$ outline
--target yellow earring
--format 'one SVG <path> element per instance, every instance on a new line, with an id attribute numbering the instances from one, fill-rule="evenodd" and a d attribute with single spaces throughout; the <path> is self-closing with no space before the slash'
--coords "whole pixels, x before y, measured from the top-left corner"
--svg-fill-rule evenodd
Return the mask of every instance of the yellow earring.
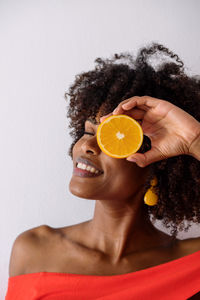
<path id="1" fill-rule="evenodd" d="M 156 177 L 154 177 L 154 178 L 151 182 L 151 186 L 147 191 L 144 196 L 144 203 L 150 206 L 152 206 L 156 205 L 158 201 L 158 197 L 154 192 L 153 187 L 157 185 L 158 181 Z"/>

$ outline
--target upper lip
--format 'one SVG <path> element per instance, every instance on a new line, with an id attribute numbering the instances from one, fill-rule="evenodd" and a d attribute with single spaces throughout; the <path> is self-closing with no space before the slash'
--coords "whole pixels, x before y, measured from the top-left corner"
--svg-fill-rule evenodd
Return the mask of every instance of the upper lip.
<path id="1" fill-rule="evenodd" d="M 76 167 L 78 162 L 79 163 L 80 162 L 81 163 L 85 163 L 83 164 L 89 165 L 93 167 L 99 171 L 103 173 L 103 170 L 102 170 L 95 164 L 87 158 L 83 157 L 78 157 L 76 160 Z"/>

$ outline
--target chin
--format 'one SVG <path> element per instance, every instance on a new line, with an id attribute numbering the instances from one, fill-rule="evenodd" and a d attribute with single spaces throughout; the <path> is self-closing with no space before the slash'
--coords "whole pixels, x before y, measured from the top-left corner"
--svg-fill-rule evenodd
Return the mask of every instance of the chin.
<path id="1" fill-rule="evenodd" d="M 75 184 L 72 179 L 69 184 L 69 190 L 71 193 L 72 194 L 80 198 L 84 198 L 86 199 L 93 200 L 93 198 L 94 194 L 89 191 L 87 187 L 85 189 L 78 186 L 77 181 Z"/>

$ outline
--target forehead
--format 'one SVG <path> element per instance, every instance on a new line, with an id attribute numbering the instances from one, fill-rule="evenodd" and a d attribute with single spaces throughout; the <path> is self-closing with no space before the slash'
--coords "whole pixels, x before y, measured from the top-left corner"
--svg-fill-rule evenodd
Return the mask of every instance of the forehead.
<path id="1" fill-rule="evenodd" d="M 103 108 L 102 107 L 106 104 L 104 102 L 99 109 L 96 114 L 96 116 L 89 116 L 86 121 L 87 121 L 93 124 L 94 125 L 99 125 L 101 124 L 100 119 L 101 117 L 105 115 L 105 111 L 101 109 Z"/>
<path id="2" fill-rule="evenodd" d="M 95 119 L 89 118 L 85 120 L 87 121 L 85 122 L 89 122 L 93 124 L 94 125 L 98 125 L 101 123 Z"/>

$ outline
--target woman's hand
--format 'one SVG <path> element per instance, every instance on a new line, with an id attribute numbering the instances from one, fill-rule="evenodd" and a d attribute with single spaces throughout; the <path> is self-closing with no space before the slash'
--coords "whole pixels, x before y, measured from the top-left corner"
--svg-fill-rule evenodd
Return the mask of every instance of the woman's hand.
<path id="1" fill-rule="evenodd" d="M 138 166 L 145 167 L 154 162 L 165 159 L 169 157 L 180 155 L 192 155 L 190 152 L 190 148 L 195 140 L 200 134 L 200 123 L 192 116 L 180 108 L 167 101 L 147 96 L 138 97 L 137 95 L 121 102 L 113 112 L 100 118 L 101 122 L 110 115 L 125 114 L 131 116 L 139 122 L 143 130 L 144 135 L 148 136 L 151 141 L 151 149 L 145 153 L 135 153 L 127 158 L 127 160 L 136 162 Z"/>

